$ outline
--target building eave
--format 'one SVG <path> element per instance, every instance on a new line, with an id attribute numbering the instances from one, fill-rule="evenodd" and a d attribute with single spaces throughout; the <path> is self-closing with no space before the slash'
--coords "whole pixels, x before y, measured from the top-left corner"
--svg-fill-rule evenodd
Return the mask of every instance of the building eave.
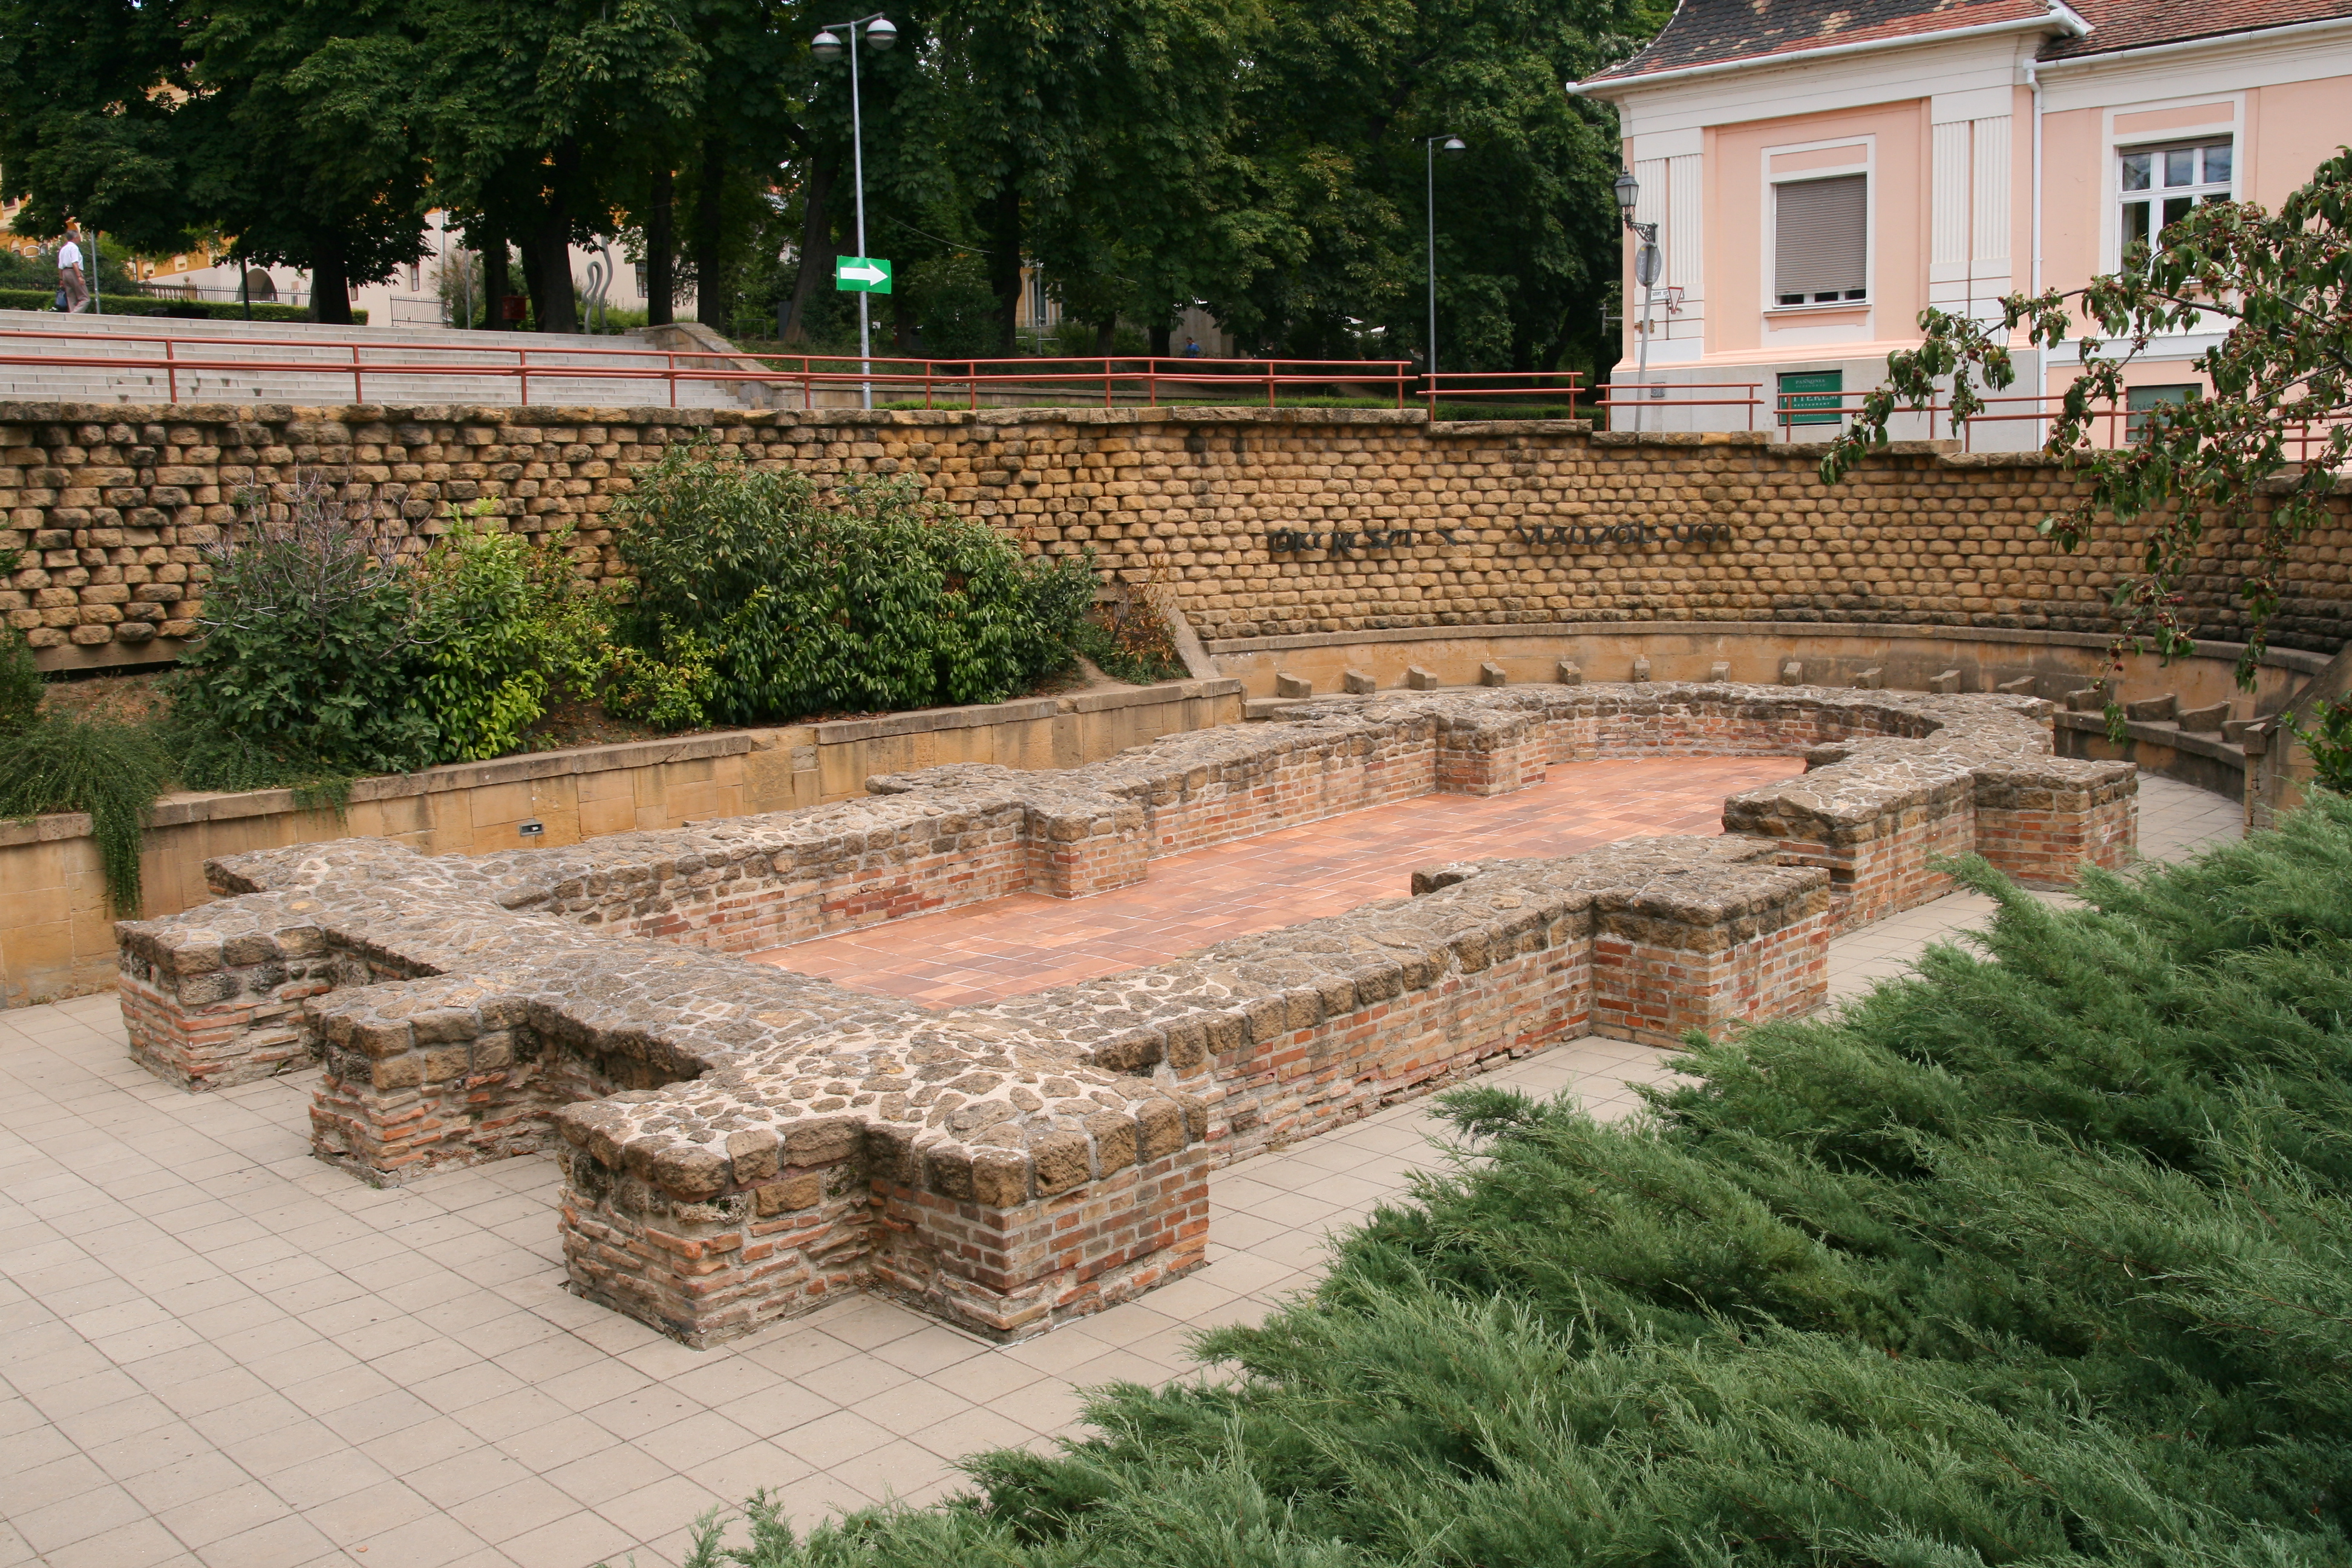
<path id="1" fill-rule="evenodd" d="M 2063 56 L 2034 61 L 2034 69 L 2044 76 L 2097 66 L 2162 58 L 2195 51 L 2295 39 L 2352 30 L 2352 15 L 2210 34 L 2192 38 L 2120 46 L 2110 49 Z"/>
<path id="2" fill-rule="evenodd" d="M 1736 73 L 1770 70 L 1789 66 L 1974 38 L 2029 33 L 2057 33 L 2078 37 L 2090 34 L 2090 25 L 2062 0 L 2049 0 L 2048 9 L 2042 15 L 1943 30 L 1907 34 L 1747 57 L 1630 76 L 1567 83 L 1566 89 L 1571 95 L 1612 101 L 1631 91 Z"/>

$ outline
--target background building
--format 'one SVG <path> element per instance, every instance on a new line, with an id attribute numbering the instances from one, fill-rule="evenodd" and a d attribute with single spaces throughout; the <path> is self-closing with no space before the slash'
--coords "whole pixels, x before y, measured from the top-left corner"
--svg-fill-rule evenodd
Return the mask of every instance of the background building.
<path id="1" fill-rule="evenodd" d="M 1821 437 L 1883 376 L 1887 353 L 1919 342 L 1915 318 L 1927 305 L 1996 318 L 2004 293 L 2074 288 L 2118 267 L 2126 247 L 2203 200 L 2244 199 L 2273 206 L 2352 136 L 2352 0 L 2229 0 L 2203 7 L 2131 0 L 2067 5 L 2052 0 L 1874 0 L 1835 7 L 1821 0 L 1684 0 L 1667 27 L 1641 53 L 1570 89 L 1619 105 L 1625 162 L 1641 184 L 1639 220 L 1658 223 L 1665 261 L 1650 328 L 1646 378 L 1638 374 L 1643 300 L 1627 253 L 1621 388 L 1646 380 L 1646 429 L 1780 428 L 1796 439 Z M 2072 353 L 2019 351 L 2017 397 L 1968 432 L 1979 450 L 2039 446 L 2042 399 L 2061 392 L 2076 373 Z M 2153 343 L 2127 373 L 2134 407 L 2192 395 L 2199 379 L 2187 364 L 2215 335 L 2188 334 Z M 1928 435 L 1925 416 L 1910 416 L 1897 435 Z"/>

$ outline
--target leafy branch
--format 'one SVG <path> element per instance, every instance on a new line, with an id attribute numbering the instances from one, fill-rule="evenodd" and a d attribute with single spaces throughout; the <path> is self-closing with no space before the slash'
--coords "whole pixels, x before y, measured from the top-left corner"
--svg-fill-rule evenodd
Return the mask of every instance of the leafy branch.
<path id="1" fill-rule="evenodd" d="M 2070 553 L 2103 526 L 2145 523 L 2136 575 L 2116 587 L 2117 652 L 2150 646 L 2167 658 L 2190 651 L 2195 626 L 2180 589 L 2213 526 L 2233 531 L 2252 546 L 2238 589 L 2248 627 L 2238 682 L 2250 689 L 2280 603 L 2285 563 L 2305 534 L 2328 519 L 2340 472 L 2352 463 L 2352 150 L 2341 150 L 2272 214 L 2252 202 L 2200 205 L 2126 256 L 2124 268 L 2078 289 L 2006 296 L 1998 327 L 1934 308 L 1920 312 L 1921 345 L 1889 356 L 1887 374 L 1822 459 L 1823 481 L 1835 484 L 1885 439 L 1894 416 L 1948 398 L 1953 432 L 1987 410 L 1986 395 L 2015 384 L 2012 337 L 2021 330 L 2025 346 L 2053 352 L 2077 335 L 2081 374 L 2066 388 L 2043 449 L 2073 464 L 2084 479 L 2072 506 L 2042 521 L 2041 531 Z M 2223 321 L 2227 330 L 2189 363 L 2210 389 L 2204 396 L 2136 413 L 2130 441 L 2104 447 L 2094 437 L 2126 401 L 2126 370 L 2159 341 L 2210 331 Z"/>

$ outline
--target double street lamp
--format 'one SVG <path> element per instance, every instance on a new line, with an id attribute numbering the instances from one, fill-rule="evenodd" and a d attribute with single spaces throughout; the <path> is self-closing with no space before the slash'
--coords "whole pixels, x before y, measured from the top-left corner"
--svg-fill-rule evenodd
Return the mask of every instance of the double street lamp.
<path id="1" fill-rule="evenodd" d="M 1465 150 L 1465 143 L 1454 133 L 1441 134 L 1423 138 L 1426 167 L 1427 256 L 1428 268 L 1428 335 L 1426 346 L 1428 369 L 1432 377 L 1431 389 L 1435 390 L 1434 375 L 1437 369 L 1436 326 L 1436 276 L 1435 272 L 1433 154 L 1440 148 L 1453 153 Z"/>
<path id="2" fill-rule="evenodd" d="M 877 53 L 886 52 L 897 42 L 897 28 L 886 16 L 878 13 L 849 22 L 828 25 L 816 33 L 811 43 L 812 53 L 820 63 L 835 63 L 846 55 L 850 64 L 853 117 L 853 155 L 855 174 L 857 256 L 867 255 L 862 165 L 862 113 L 860 105 L 857 42 L 862 28 L 868 47 Z M 865 374 L 871 375 L 869 298 L 866 292 L 859 291 L 861 367 Z M 863 388 L 863 405 L 872 407 L 872 384 L 868 380 Z"/>
<path id="3" fill-rule="evenodd" d="M 1634 219 L 1640 192 L 1639 184 L 1630 170 L 1624 170 L 1612 184 L 1623 226 L 1641 241 L 1635 256 L 1635 279 L 1643 289 L 1643 303 L 1637 351 L 1637 378 L 1640 387 L 1634 411 L 1634 430 L 1639 431 L 1642 425 L 1642 407 L 1638 397 L 1647 395 L 1646 367 L 1652 324 L 1652 306 L 1655 285 L 1663 272 L 1663 257 L 1657 243 L 1659 226 L 1655 223 L 1641 223 Z"/>

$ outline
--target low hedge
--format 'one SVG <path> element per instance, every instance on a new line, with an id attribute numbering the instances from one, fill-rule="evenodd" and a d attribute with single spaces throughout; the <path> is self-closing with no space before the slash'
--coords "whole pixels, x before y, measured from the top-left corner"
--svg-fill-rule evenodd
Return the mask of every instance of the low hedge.
<path id="1" fill-rule="evenodd" d="M 190 319 L 246 320 L 246 307 L 239 301 L 189 300 L 110 293 L 102 299 L 100 314 Z M 54 312 L 55 290 L 0 289 L 0 309 Z M 313 319 L 308 307 L 255 301 L 250 308 L 253 321 L 310 322 Z M 353 325 L 366 325 L 367 311 L 354 309 Z"/>

